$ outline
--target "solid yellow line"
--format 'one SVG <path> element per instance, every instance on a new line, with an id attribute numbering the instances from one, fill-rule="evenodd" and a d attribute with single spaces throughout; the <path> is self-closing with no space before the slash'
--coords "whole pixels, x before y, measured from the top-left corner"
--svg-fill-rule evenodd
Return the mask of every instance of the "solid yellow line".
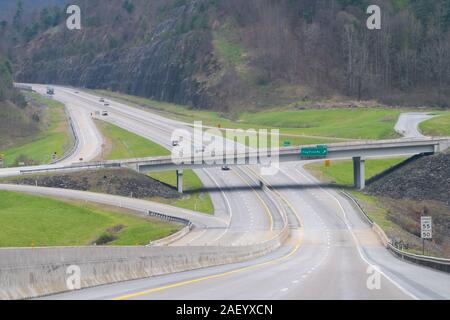
<path id="1" fill-rule="evenodd" d="M 245 182 L 252 190 L 265 208 L 265 211 L 269 218 L 270 224 L 270 230 L 273 231 L 274 224 L 273 217 L 267 205 L 255 189 L 237 172 L 235 171 L 233 171 L 235 174 L 239 176 L 241 180 Z"/>
<path id="2" fill-rule="evenodd" d="M 294 255 L 300 248 L 303 242 L 304 233 L 303 232 L 303 227 L 300 227 L 301 236 L 298 242 L 295 247 L 290 253 L 285 256 L 272 260 L 262 263 L 250 266 L 219 274 L 204 277 L 187 281 L 177 283 L 144 291 L 132 294 L 121 296 L 111 300 L 124 300 L 140 296 L 162 291 L 170 289 L 209 280 L 216 279 L 224 277 L 238 273 L 263 267 L 264 266 L 277 263 L 287 259 Z M 282 195 L 278 191 L 274 190 L 287 204 L 291 209 L 300 221 L 303 226 L 301 219 L 297 212 L 290 202 Z M 266 185 L 271 185 L 266 182 Z"/>
<path id="3" fill-rule="evenodd" d="M 302 244 L 303 240 L 303 231 L 299 240 L 294 249 L 288 254 L 282 257 L 262 263 L 234 270 L 219 274 L 204 277 L 187 281 L 177 283 L 144 291 L 114 298 L 111 300 L 124 300 L 136 297 L 153 293 L 170 289 L 200 282 L 208 280 L 220 278 L 224 277 L 245 271 L 251 270 L 275 263 L 280 262 L 289 258 L 295 254 L 300 248 Z"/>

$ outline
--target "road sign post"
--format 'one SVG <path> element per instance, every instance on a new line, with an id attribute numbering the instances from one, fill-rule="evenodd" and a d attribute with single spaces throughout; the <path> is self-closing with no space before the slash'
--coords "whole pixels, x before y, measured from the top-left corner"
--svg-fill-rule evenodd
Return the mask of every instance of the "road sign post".
<path id="1" fill-rule="evenodd" d="M 425 240 L 428 239 L 432 239 L 432 217 L 430 216 L 422 216 L 421 219 L 421 237 L 423 241 L 423 255 L 425 255 Z"/>
<path id="2" fill-rule="evenodd" d="M 0 168 L 3 168 L 4 166 L 4 155 L 2 154 L 0 154 Z"/>

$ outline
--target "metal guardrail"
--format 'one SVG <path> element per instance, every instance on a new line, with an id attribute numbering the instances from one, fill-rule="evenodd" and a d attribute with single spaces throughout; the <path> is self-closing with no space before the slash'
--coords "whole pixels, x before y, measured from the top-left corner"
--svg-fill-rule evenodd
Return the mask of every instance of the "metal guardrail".
<path id="1" fill-rule="evenodd" d="M 74 154 L 78 147 L 80 142 L 73 123 L 73 119 L 66 108 L 65 111 L 66 117 L 69 122 L 71 135 L 75 143 L 73 145 L 70 149 L 66 151 L 64 155 L 60 158 L 59 158 L 49 164 L 55 164 L 65 160 Z"/>
<path id="2" fill-rule="evenodd" d="M 192 222 L 186 219 L 181 218 L 177 217 L 171 216 L 164 214 L 152 211 L 150 211 L 148 212 L 149 216 L 157 218 L 161 220 L 180 223 L 185 225 L 191 227 L 193 226 Z"/>
<path id="3" fill-rule="evenodd" d="M 444 259 L 435 257 L 431 257 L 418 255 L 413 254 L 402 251 L 396 248 L 390 243 L 388 245 L 388 250 L 398 257 L 404 260 L 409 261 L 421 265 L 435 269 L 445 272 L 450 273 L 450 259 Z"/>
<path id="4" fill-rule="evenodd" d="M 433 257 L 418 255 L 410 253 L 400 250 L 393 245 L 391 240 L 386 235 L 386 239 L 381 239 L 387 242 L 386 247 L 392 254 L 401 259 L 441 271 L 445 272 L 450 273 L 450 259 L 448 259 Z M 352 201 L 356 205 L 359 210 L 372 226 L 376 226 L 378 229 L 382 230 L 368 215 L 359 203 L 350 195 L 346 191 L 341 191 L 341 193 Z M 379 234 L 380 238 L 383 236 Z"/>

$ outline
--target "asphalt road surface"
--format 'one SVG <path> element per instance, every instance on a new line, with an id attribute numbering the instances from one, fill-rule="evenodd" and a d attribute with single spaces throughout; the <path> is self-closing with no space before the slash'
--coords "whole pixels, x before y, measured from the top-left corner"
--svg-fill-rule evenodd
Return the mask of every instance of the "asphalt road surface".
<path id="1" fill-rule="evenodd" d="M 420 123 L 421 123 L 434 117 L 428 113 L 402 113 L 394 129 L 405 138 L 424 138 L 425 136 L 420 132 L 419 127 Z"/>

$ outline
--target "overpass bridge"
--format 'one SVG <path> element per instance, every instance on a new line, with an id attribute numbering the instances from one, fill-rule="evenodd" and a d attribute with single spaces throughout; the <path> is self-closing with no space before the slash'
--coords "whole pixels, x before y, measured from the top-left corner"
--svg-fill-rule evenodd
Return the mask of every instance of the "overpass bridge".
<path id="1" fill-rule="evenodd" d="M 177 187 L 179 192 L 183 193 L 183 169 L 198 169 L 209 167 L 255 165 L 268 166 L 283 162 L 289 162 L 319 160 L 336 160 L 353 159 L 353 165 L 355 188 L 360 189 L 365 189 L 365 160 L 369 158 L 378 158 L 424 154 L 429 155 L 447 150 L 450 146 L 450 138 L 428 138 L 426 139 L 406 139 L 360 142 L 362 141 L 332 144 L 326 146 L 326 154 L 311 157 L 302 155 L 302 150 L 312 146 L 289 147 L 276 150 L 257 150 L 240 153 L 236 152 L 219 156 L 208 156 L 204 153 L 194 153 L 189 157 L 180 158 L 175 163 L 171 156 L 121 160 L 74 164 L 67 166 L 60 166 L 22 170 L 20 174 L 58 171 L 95 169 L 104 168 L 128 168 L 141 173 L 146 173 L 164 171 L 176 171 L 177 177 Z"/>

